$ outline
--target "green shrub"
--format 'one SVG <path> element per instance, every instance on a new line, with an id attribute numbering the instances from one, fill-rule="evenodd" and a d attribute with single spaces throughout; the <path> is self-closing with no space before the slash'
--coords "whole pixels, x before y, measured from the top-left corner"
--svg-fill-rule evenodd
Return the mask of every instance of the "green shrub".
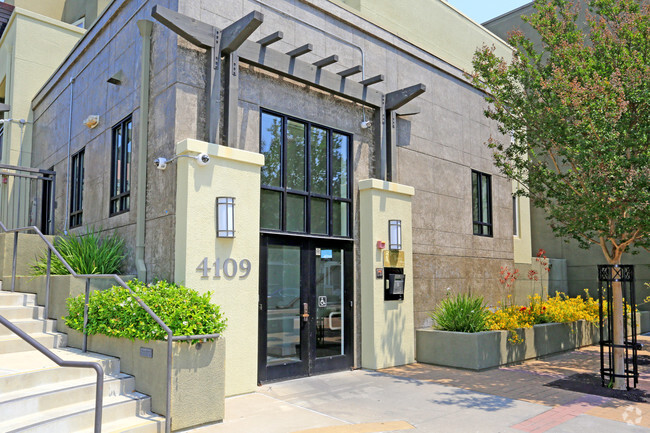
<path id="1" fill-rule="evenodd" d="M 430 315 L 434 321 L 437 328 L 441 330 L 463 332 L 479 332 L 487 330 L 486 321 L 489 315 L 489 311 L 482 297 L 473 297 L 470 295 L 459 294 L 455 297 L 449 297 L 443 300 L 438 306 L 434 312 Z"/>
<path id="2" fill-rule="evenodd" d="M 134 293 L 144 301 L 171 329 L 174 335 L 203 335 L 223 332 L 226 327 L 226 320 L 220 311 L 220 307 L 210 303 L 211 294 L 208 292 L 201 295 L 196 291 L 185 287 L 163 281 L 148 285 L 137 280 L 132 280 L 127 283 Z M 126 289 L 119 285 L 107 290 L 94 291 L 90 294 L 87 332 L 89 335 L 100 334 L 131 339 L 152 340 L 165 340 L 167 335 L 164 331 L 146 312 L 129 293 Z M 64 319 L 67 326 L 83 333 L 84 295 L 67 299 L 68 315 Z"/>
<path id="3" fill-rule="evenodd" d="M 90 228 L 85 234 L 71 233 L 67 235 L 57 236 L 54 241 L 54 246 L 75 272 L 82 274 L 109 274 L 118 273 L 125 257 L 124 241 L 115 233 L 102 239 L 94 228 Z M 47 271 L 47 254 L 38 257 L 35 264 L 31 268 L 33 275 L 45 275 Z M 70 274 L 61 261 L 53 253 L 51 264 L 51 275 L 66 275 Z"/>

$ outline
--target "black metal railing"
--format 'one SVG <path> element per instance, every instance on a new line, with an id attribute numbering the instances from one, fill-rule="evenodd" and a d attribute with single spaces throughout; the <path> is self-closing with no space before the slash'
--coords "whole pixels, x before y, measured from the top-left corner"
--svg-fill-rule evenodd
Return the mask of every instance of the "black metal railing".
<path id="1" fill-rule="evenodd" d="M 29 225 L 29 221 L 34 222 L 38 221 L 41 232 L 45 234 L 54 234 L 54 197 L 56 185 L 56 172 L 48 170 L 3 164 L 0 164 L 0 209 L 6 209 L 0 215 L 8 227 L 13 228 Z M 37 205 L 33 210 L 32 216 L 25 209 L 31 208 L 25 204 L 34 199 Z"/>
<path id="2" fill-rule="evenodd" d="M 103 409 L 103 400 L 104 372 L 101 363 L 89 361 L 68 361 L 62 359 L 54 353 L 0 314 L 0 323 L 13 332 L 41 353 L 61 367 L 88 368 L 92 368 L 97 372 L 95 405 L 94 433 L 101 433 L 101 429 Z"/>
<path id="3" fill-rule="evenodd" d="M 0 229 L 5 233 L 14 233 L 14 241 L 11 291 L 15 292 L 16 264 L 19 232 L 33 231 L 41 238 L 48 248 L 47 255 L 45 307 L 46 317 L 49 310 L 49 292 L 51 273 L 51 260 L 53 254 L 57 257 L 74 278 L 86 278 L 85 293 L 84 324 L 83 339 L 83 351 L 87 351 L 87 340 L 88 336 L 86 331 L 88 320 L 88 305 L 90 289 L 90 279 L 113 279 L 116 284 L 124 288 L 159 326 L 165 331 L 167 343 L 167 368 L 166 423 L 165 429 L 166 433 L 171 433 L 171 411 L 172 407 L 171 400 L 172 361 L 172 341 L 204 340 L 218 338 L 221 334 L 174 336 L 171 328 L 151 310 L 149 306 L 137 296 L 127 284 L 117 274 L 79 274 L 74 271 L 52 244 L 36 226 L 8 229 L 0 220 Z"/>
<path id="4" fill-rule="evenodd" d="M 637 386 L 639 378 L 637 353 L 640 346 L 637 342 L 637 326 L 636 313 L 637 313 L 634 282 L 634 265 L 598 265 L 599 293 L 599 317 L 600 339 L 600 368 L 602 387 L 612 383 L 618 378 L 626 379 L 627 390 Z M 623 301 L 623 323 L 624 337 L 622 345 L 614 343 L 614 323 L 615 319 L 613 311 L 613 286 L 615 282 L 621 285 Z M 624 350 L 624 366 L 622 374 L 615 372 L 615 349 Z"/>

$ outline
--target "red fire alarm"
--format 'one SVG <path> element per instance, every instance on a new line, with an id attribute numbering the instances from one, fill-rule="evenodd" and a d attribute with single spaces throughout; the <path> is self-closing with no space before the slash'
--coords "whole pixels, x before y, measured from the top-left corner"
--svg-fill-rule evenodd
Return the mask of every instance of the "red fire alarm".
<path id="1" fill-rule="evenodd" d="M 6 175 L 2 175 L 2 182 L 3 184 L 7 184 L 8 182 L 8 176 Z"/>
<path id="2" fill-rule="evenodd" d="M 384 241 L 379 240 L 378 242 L 377 240 L 377 249 L 385 249 L 386 245 Z"/>

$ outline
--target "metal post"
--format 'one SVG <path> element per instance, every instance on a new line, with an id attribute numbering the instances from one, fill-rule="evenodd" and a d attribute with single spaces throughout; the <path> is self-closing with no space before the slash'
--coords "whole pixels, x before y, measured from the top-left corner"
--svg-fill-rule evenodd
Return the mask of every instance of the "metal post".
<path id="1" fill-rule="evenodd" d="M 49 317 L 49 301 L 50 297 L 51 265 L 51 261 L 52 253 L 50 249 L 48 248 L 47 258 L 46 281 L 45 305 L 45 319 L 47 320 Z"/>
<path id="2" fill-rule="evenodd" d="M 12 273 L 11 292 L 14 292 L 15 290 L 16 271 L 17 257 L 18 236 L 18 232 L 15 232 L 14 235 L 13 256 L 12 269 Z"/>
<path id="3" fill-rule="evenodd" d="M 104 383 L 103 379 L 103 370 L 101 366 L 97 364 L 98 368 L 96 368 L 97 376 L 96 393 L 94 427 L 94 433 L 101 433 L 102 429 L 103 402 L 103 387 Z"/>
<path id="4" fill-rule="evenodd" d="M 87 334 L 88 312 L 89 297 L 90 285 L 90 278 L 86 278 L 85 295 L 84 315 L 83 332 L 83 343 L 82 348 L 83 352 L 87 352 Z"/>
<path id="5" fill-rule="evenodd" d="M 172 420 L 171 416 L 172 402 L 171 404 L 172 366 L 172 346 L 173 340 L 171 331 L 169 331 L 167 339 L 168 337 L 167 370 L 167 391 L 166 414 L 166 433 L 171 433 L 171 424 Z"/>

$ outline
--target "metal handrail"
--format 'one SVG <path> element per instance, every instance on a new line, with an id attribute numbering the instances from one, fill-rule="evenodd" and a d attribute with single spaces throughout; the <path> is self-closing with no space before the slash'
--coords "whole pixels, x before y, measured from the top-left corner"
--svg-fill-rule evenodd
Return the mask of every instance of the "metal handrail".
<path id="1" fill-rule="evenodd" d="M 35 339 L 12 323 L 0 314 L 0 323 L 9 329 L 30 345 L 61 367 L 92 368 L 96 371 L 97 375 L 95 405 L 95 418 L 94 433 L 101 433 L 102 418 L 103 412 L 103 398 L 104 372 L 101 363 L 89 361 L 67 361 L 62 359 Z"/>
<path id="2" fill-rule="evenodd" d="M 197 335 L 183 336 L 173 336 L 173 331 L 151 309 L 145 302 L 141 300 L 123 280 L 116 274 L 77 274 L 51 243 L 36 226 L 30 226 L 13 229 L 7 229 L 5 225 L 0 221 L 0 229 L 5 233 L 14 233 L 14 241 L 12 275 L 11 291 L 14 292 L 15 288 L 17 250 L 18 240 L 18 232 L 33 231 L 44 241 L 48 248 L 48 255 L 46 279 L 46 289 L 45 310 L 48 311 L 49 303 L 50 270 L 51 262 L 51 253 L 54 253 L 61 262 L 74 278 L 86 278 L 84 318 L 83 351 L 85 352 L 87 348 L 87 338 L 86 327 L 88 319 L 88 304 L 91 278 L 102 279 L 112 279 L 120 286 L 126 289 L 129 293 L 136 301 L 156 322 L 166 332 L 167 348 L 167 381 L 166 422 L 165 433 L 170 433 L 171 429 L 171 396 L 172 362 L 172 345 L 173 341 L 182 341 L 218 338 L 220 334 Z"/>

